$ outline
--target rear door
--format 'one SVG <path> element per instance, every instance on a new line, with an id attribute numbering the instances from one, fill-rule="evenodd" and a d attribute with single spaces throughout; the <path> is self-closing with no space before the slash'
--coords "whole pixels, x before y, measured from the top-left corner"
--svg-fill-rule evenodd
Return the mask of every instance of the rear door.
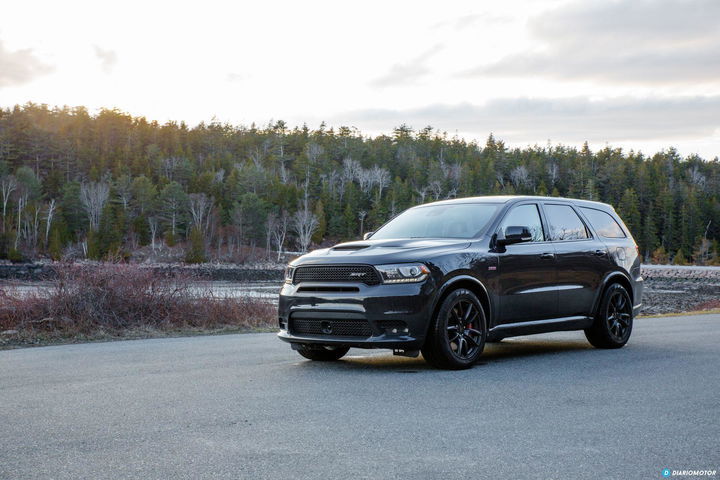
<path id="1" fill-rule="evenodd" d="M 572 205 L 546 202 L 543 207 L 549 230 L 549 237 L 555 248 L 557 267 L 557 284 L 559 304 L 558 317 L 585 316 L 591 315 L 596 293 L 610 265 L 607 247 L 600 239 L 594 237 Z"/>
<path id="2" fill-rule="evenodd" d="M 506 246 L 504 251 L 498 252 L 498 278 L 500 290 L 500 308 L 499 323 L 512 323 L 557 317 L 558 297 L 556 288 L 557 272 L 553 244 L 546 240 L 546 233 L 542 223 L 538 203 L 523 203 L 512 207 L 505 215 L 500 224 L 500 230 L 510 226 L 527 226 L 533 234 L 533 241 Z"/>

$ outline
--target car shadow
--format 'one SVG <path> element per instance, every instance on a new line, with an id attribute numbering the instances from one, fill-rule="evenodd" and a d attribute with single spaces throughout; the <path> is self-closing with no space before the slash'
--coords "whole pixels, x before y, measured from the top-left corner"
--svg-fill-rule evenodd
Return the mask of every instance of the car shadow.
<path id="1" fill-rule="evenodd" d="M 487 344 L 482 355 L 476 364 L 475 368 L 500 362 L 516 361 L 530 357 L 547 357 L 557 354 L 596 350 L 583 339 L 572 340 L 560 339 L 521 339 L 506 339 L 499 343 Z M 364 354 L 361 350 L 354 350 L 341 360 L 336 362 L 322 362 L 302 361 L 295 365 L 307 368 L 314 368 L 318 367 L 342 370 L 353 369 L 358 369 L 384 371 L 394 371 L 398 373 L 417 373 L 421 371 L 436 370 L 435 368 L 426 363 L 421 355 L 415 358 L 394 355 L 390 352 L 377 353 L 373 351 Z"/>

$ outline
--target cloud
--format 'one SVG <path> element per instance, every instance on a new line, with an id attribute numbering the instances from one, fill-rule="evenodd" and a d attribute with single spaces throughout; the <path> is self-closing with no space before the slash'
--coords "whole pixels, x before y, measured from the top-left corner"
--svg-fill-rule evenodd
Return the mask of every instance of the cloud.
<path id="1" fill-rule="evenodd" d="M 502 15 L 490 12 L 483 12 L 481 13 L 475 13 L 459 16 L 450 20 L 445 20 L 434 24 L 434 28 L 447 28 L 454 31 L 475 28 L 481 25 L 502 24 L 511 22 L 514 18 L 509 15 Z"/>
<path id="2" fill-rule="evenodd" d="M 25 49 L 13 51 L 7 50 L 0 40 L 0 88 L 5 87 L 16 86 L 28 83 L 38 77 L 49 73 L 53 71 L 54 67 L 46 64 L 36 57 L 31 49 Z"/>
<path id="3" fill-rule="evenodd" d="M 226 81 L 231 83 L 235 83 L 244 81 L 247 77 L 247 75 L 246 74 L 230 72 L 226 76 Z"/>
<path id="4" fill-rule="evenodd" d="M 334 123 L 355 125 L 362 129 L 385 131 L 404 123 L 419 128 L 430 125 L 444 131 L 458 131 L 483 136 L 491 132 L 509 141 L 526 142 L 543 141 L 549 139 L 556 141 L 589 141 L 598 142 L 636 140 L 697 138 L 712 136 L 720 127 L 720 96 L 701 96 L 697 97 L 645 98 L 618 97 L 596 102 L 584 97 L 554 99 L 550 98 L 514 98 L 496 99 L 480 105 L 466 103 L 454 104 L 436 104 L 408 110 L 370 109 L 347 112 L 332 119 Z"/>
<path id="5" fill-rule="evenodd" d="M 427 61 L 443 49 L 442 45 L 436 45 L 406 62 L 394 64 L 387 73 L 371 81 L 370 85 L 376 87 L 382 87 L 404 86 L 409 84 L 413 84 L 431 72 L 427 65 Z"/>
<path id="6" fill-rule="evenodd" d="M 100 60 L 102 70 L 106 73 L 111 73 L 117 62 L 117 54 L 114 50 L 108 49 L 104 49 L 96 45 L 94 47 L 96 57 Z"/>
<path id="7" fill-rule="evenodd" d="M 537 44 L 536 48 L 507 56 L 494 63 L 481 65 L 463 73 L 466 77 L 489 76 L 512 77 L 526 77 L 537 75 L 555 78 L 607 81 L 615 83 L 674 84 L 719 83 L 720 74 L 720 2 L 713 0 L 641 0 L 599 1 L 581 2 L 543 13 L 529 20 L 528 31 Z"/>

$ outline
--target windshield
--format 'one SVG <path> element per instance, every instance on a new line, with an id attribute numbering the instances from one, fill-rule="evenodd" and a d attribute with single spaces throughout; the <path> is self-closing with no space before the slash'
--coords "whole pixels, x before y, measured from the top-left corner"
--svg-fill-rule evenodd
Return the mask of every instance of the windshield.
<path id="1" fill-rule="evenodd" d="M 371 239 L 420 238 L 455 238 L 468 239 L 478 237 L 486 227 L 498 209 L 498 204 L 456 204 L 434 205 L 419 207 L 407 210 L 390 221 L 372 235 Z"/>

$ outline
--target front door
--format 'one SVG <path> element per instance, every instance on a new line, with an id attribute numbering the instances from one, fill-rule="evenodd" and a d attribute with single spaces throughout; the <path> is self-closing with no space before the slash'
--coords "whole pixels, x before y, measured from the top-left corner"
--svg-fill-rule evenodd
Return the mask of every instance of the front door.
<path id="1" fill-rule="evenodd" d="M 500 291 L 500 302 L 499 323 L 511 323 L 552 318 L 556 317 L 558 308 L 557 271 L 554 247 L 551 243 L 546 241 L 546 236 L 539 212 L 538 205 L 533 202 L 514 206 L 505 216 L 499 228 L 504 230 L 507 226 L 521 226 L 528 227 L 533 235 L 533 241 L 507 245 L 503 251 L 498 253 L 498 276 Z"/>

